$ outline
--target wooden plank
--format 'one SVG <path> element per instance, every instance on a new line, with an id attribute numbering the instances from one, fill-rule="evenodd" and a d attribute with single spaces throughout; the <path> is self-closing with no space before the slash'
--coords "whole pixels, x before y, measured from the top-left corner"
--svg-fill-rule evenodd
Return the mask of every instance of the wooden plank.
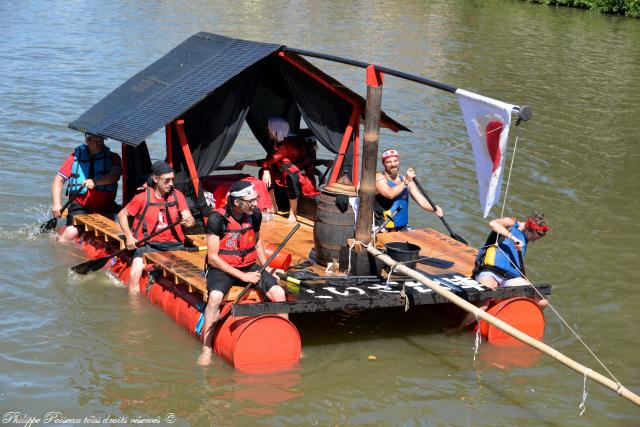
<path id="1" fill-rule="evenodd" d="M 304 295 L 306 290 L 302 288 L 300 297 L 298 301 L 275 302 L 266 302 L 238 305 L 234 306 L 234 315 L 255 316 L 266 314 L 322 312 L 359 309 L 357 310 L 392 307 L 405 307 L 405 300 L 401 297 L 400 290 L 396 284 L 391 289 L 381 285 L 365 285 L 357 287 L 333 288 L 330 292 L 321 292 L 319 288 L 311 289 L 315 293 L 308 295 Z M 530 287 L 526 286 L 500 288 L 493 291 L 486 289 L 459 289 L 456 293 L 460 294 L 470 301 L 477 301 L 492 298 L 510 298 L 521 296 L 532 298 L 536 292 Z M 410 287 L 405 285 L 405 291 L 411 305 L 445 304 L 450 302 L 432 291 L 426 291 L 424 285 Z M 545 284 L 535 286 L 542 295 L 550 295 L 552 286 Z"/>
<path id="2" fill-rule="evenodd" d="M 453 266 L 447 269 L 443 269 L 432 266 L 417 264 L 416 270 L 432 274 L 457 273 L 466 276 L 470 276 L 474 266 L 476 250 L 457 241 L 446 235 L 432 229 L 419 229 L 410 231 L 383 233 L 377 234 L 377 241 L 382 244 L 394 241 L 401 242 L 407 242 L 418 245 L 421 249 L 419 255 L 421 257 L 428 257 L 440 259 L 453 262 Z"/>
<path id="3" fill-rule="evenodd" d="M 113 219 L 100 214 L 85 214 L 74 216 L 74 224 L 83 226 L 87 232 L 93 232 L 96 237 L 102 236 L 106 243 L 110 239 L 119 242 L 121 250 L 125 247 L 125 239 L 120 228 Z"/>

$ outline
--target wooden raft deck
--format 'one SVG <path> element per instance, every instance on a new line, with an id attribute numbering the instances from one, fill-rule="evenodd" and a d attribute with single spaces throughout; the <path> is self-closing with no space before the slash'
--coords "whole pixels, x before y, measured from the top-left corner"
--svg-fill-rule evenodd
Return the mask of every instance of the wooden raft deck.
<path id="1" fill-rule="evenodd" d="M 289 288 L 288 302 L 262 302 L 254 304 L 239 304 L 234 307 L 234 315 L 258 315 L 272 313 L 296 313 L 406 306 L 402 293 L 403 289 L 411 305 L 439 304 L 448 302 L 424 285 L 414 281 L 408 281 L 396 278 L 387 282 L 386 277 L 377 282 L 344 284 L 331 278 L 340 276 L 325 272 L 325 268 L 314 263 L 311 267 L 305 268 L 304 273 L 325 276 L 328 281 L 324 284 L 307 285 L 303 283 L 297 288 Z M 420 256 L 434 258 L 452 263 L 449 268 L 418 264 L 417 269 L 436 282 L 468 300 L 475 301 L 490 298 L 509 298 L 519 296 L 534 297 L 534 290 L 528 287 L 514 287 L 491 290 L 469 278 L 475 258 L 475 250 L 464 245 L 434 230 L 425 229 L 406 232 L 378 234 L 377 238 L 379 247 L 389 241 L 411 242 L 421 247 Z M 176 284 L 184 286 L 190 291 L 202 293 L 205 302 L 207 297 L 206 281 L 202 274 L 206 250 L 196 252 L 178 251 L 145 254 L 145 261 L 152 263 Z M 124 240 L 119 227 L 114 221 L 101 215 L 76 215 L 76 223 L 106 241 L 116 241 L 124 248 Z M 313 263 L 313 227 L 304 223 L 284 248 L 292 254 L 292 266 L 309 258 Z M 265 244 L 279 244 L 293 227 L 282 217 L 276 216 L 272 220 L 262 222 L 261 238 Z M 187 243 L 197 247 L 206 247 L 206 235 L 188 235 Z M 234 301 L 243 286 L 233 286 L 226 299 Z M 544 295 L 550 294 L 551 285 L 538 285 L 538 290 Z M 248 298 L 259 301 L 256 291 L 252 290 Z M 280 281 L 281 285 L 286 288 L 288 283 Z M 288 272 L 295 275 L 296 268 Z"/>

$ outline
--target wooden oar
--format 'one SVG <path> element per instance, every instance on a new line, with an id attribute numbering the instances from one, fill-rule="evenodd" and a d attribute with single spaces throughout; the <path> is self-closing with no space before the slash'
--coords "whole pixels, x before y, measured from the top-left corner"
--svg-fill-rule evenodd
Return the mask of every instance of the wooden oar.
<path id="1" fill-rule="evenodd" d="M 466 245 L 469 245 L 468 241 L 467 241 L 459 235 L 453 231 L 443 216 L 439 217 L 442 222 L 449 232 L 451 237 L 456 240 Z M 425 197 L 431 205 L 434 210 L 436 209 L 436 204 L 432 200 L 428 194 L 424 189 L 415 177 L 413 180 L 417 186 L 420 191 Z"/>
<path id="2" fill-rule="evenodd" d="M 519 267 L 521 271 L 523 276 L 526 277 L 525 269 L 523 259 L 522 252 L 519 250 L 517 250 L 519 262 L 520 266 Z"/>
<path id="3" fill-rule="evenodd" d="M 264 265 L 261 266 L 259 272 L 261 275 L 284 247 L 294 234 L 300 227 L 300 224 L 296 224 L 284 239 L 267 260 Z M 248 283 L 238 295 L 236 299 L 233 303 L 227 305 L 221 313 L 219 318 L 216 322 L 216 324 L 221 324 L 232 311 L 234 305 L 241 301 L 254 284 Z"/>
<path id="4" fill-rule="evenodd" d="M 71 268 L 71 270 L 80 275 L 85 275 L 89 273 L 100 269 L 106 265 L 109 260 L 126 252 L 131 252 L 136 249 L 130 249 L 124 248 L 111 255 L 84 262 Z M 176 220 L 175 222 L 152 233 L 145 238 L 137 242 L 136 241 L 136 246 L 140 246 L 148 241 L 153 237 L 162 233 L 170 229 L 180 223 L 180 220 Z"/>
<path id="5" fill-rule="evenodd" d="M 48 232 L 54 230 L 57 224 L 57 218 L 53 217 L 46 222 L 41 225 L 37 233 Z M 75 199 L 79 194 L 81 190 L 79 190 L 69 194 L 69 199 L 61 209 L 61 212 L 64 212 Z"/>
<path id="6" fill-rule="evenodd" d="M 367 251 L 395 270 L 415 279 L 430 288 L 436 293 L 445 298 L 457 306 L 505 332 L 520 341 L 546 354 L 583 375 L 589 377 L 604 386 L 640 406 L 640 397 L 622 385 L 583 365 L 566 356 L 553 348 L 533 338 L 501 320 L 495 317 L 446 289 L 422 274 L 399 263 L 372 246 L 368 246 Z"/>

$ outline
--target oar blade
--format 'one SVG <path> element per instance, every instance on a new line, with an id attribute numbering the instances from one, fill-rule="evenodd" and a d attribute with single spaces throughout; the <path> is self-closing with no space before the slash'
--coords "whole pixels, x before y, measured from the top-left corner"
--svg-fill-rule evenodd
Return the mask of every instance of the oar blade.
<path id="1" fill-rule="evenodd" d="M 465 245 L 469 245 L 468 241 L 467 241 L 462 237 L 459 235 L 455 233 L 452 233 L 451 236 L 454 239 L 459 242 L 464 244 Z"/>
<path id="2" fill-rule="evenodd" d="M 80 275 L 85 275 L 91 272 L 96 271 L 100 269 L 105 266 L 108 261 L 112 258 L 112 256 L 108 256 L 92 260 L 90 260 L 81 264 L 75 266 L 71 268 L 72 271 Z"/>
<path id="3" fill-rule="evenodd" d="M 40 228 L 38 232 L 39 233 L 49 232 L 54 230 L 57 224 L 57 219 L 55 218 L 51 218 L 46 222 L 41 225 Z"/>

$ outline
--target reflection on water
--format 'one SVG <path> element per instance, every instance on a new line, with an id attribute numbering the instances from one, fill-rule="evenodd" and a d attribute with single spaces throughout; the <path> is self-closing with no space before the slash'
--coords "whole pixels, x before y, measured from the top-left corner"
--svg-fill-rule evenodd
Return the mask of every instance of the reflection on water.
<path id="1" fill-rule="evenodd" d="M 640 30 L 636 21 L 559 8 L 545 8 L 523 2 L 486 1 L 294 2 L 216 2 L 182 0 L 150 2 L 0 2 L 4 33 L 0 49 L 3 66 L 0 78 L 0 155 L 3 159 L 0 226 L 1 273 L 0 302 L 0 408 L 40 415 L 55 408 L 66 416 L 177 414 L 177 425 L 315 424 L 434 425 L 521 425 L 533 419 L 547 424 L 637 425 L 640 418 L 628 402 L 592 386 L 584 417 L 577 416 L 583 378 L 545 358 L 482 344 L 477 362 L 473 361 L 473 334 L 445 335 L 439 331 L 450 319 L 418 311 L 299 318 L 305 355 L 298 369 L 269 378 L 240 375 L 219 359 L 207 370 L 195 365 L 200 345 L 150 304 L 130 305 L 128 295 L 100 272 L 78 280 L 68 277 L 68 267 L 79 262 L 79 251 L 56 245 L 49 237 L 31 234 L 48 216 L 51 180 L 60 164 L 82 137 L 65 126 L 128 78 L 194 33 L 203 30 L 372 61 L 514 103 L 533 105 L 534 118 L 511 132 L 520 139 L 505 214 L 523 217 L 536 208 L 546 211 L 553 231 L 529 251 L 527 270 L 534 281 L 555 284 L 551 302 L 621 380 L 637 391 L 639 357 L 632 337 L 637 336 L 637 241 L 640 206 L 640 151 L 637 147 L 640 81 Z M 410 134 L 382 133 L 381 148 L 395 146 L 403 153 L 402 167 L 413 166 L 458 233 L 479 246 L 489 231 L 479 213 L 473 161 L 464 141 L 466 136 L 457 103 L 451 95 L 386 76 L 382 108 L 414 131 Z M 548 311 L 545 341 L 589 366 L 597 367 L 568 330 Z M 324 70 L 364 95 L 364 71 L 313 59 Z M 244 128 L 228 162 L 254 154 L 251 134 Z M 424 216 L 412 206 L 411 216 L 417 225 L 442 229 L 434 216 Z M 162 131 L 148 140 L 154 160 L 161 155 Z"/>

